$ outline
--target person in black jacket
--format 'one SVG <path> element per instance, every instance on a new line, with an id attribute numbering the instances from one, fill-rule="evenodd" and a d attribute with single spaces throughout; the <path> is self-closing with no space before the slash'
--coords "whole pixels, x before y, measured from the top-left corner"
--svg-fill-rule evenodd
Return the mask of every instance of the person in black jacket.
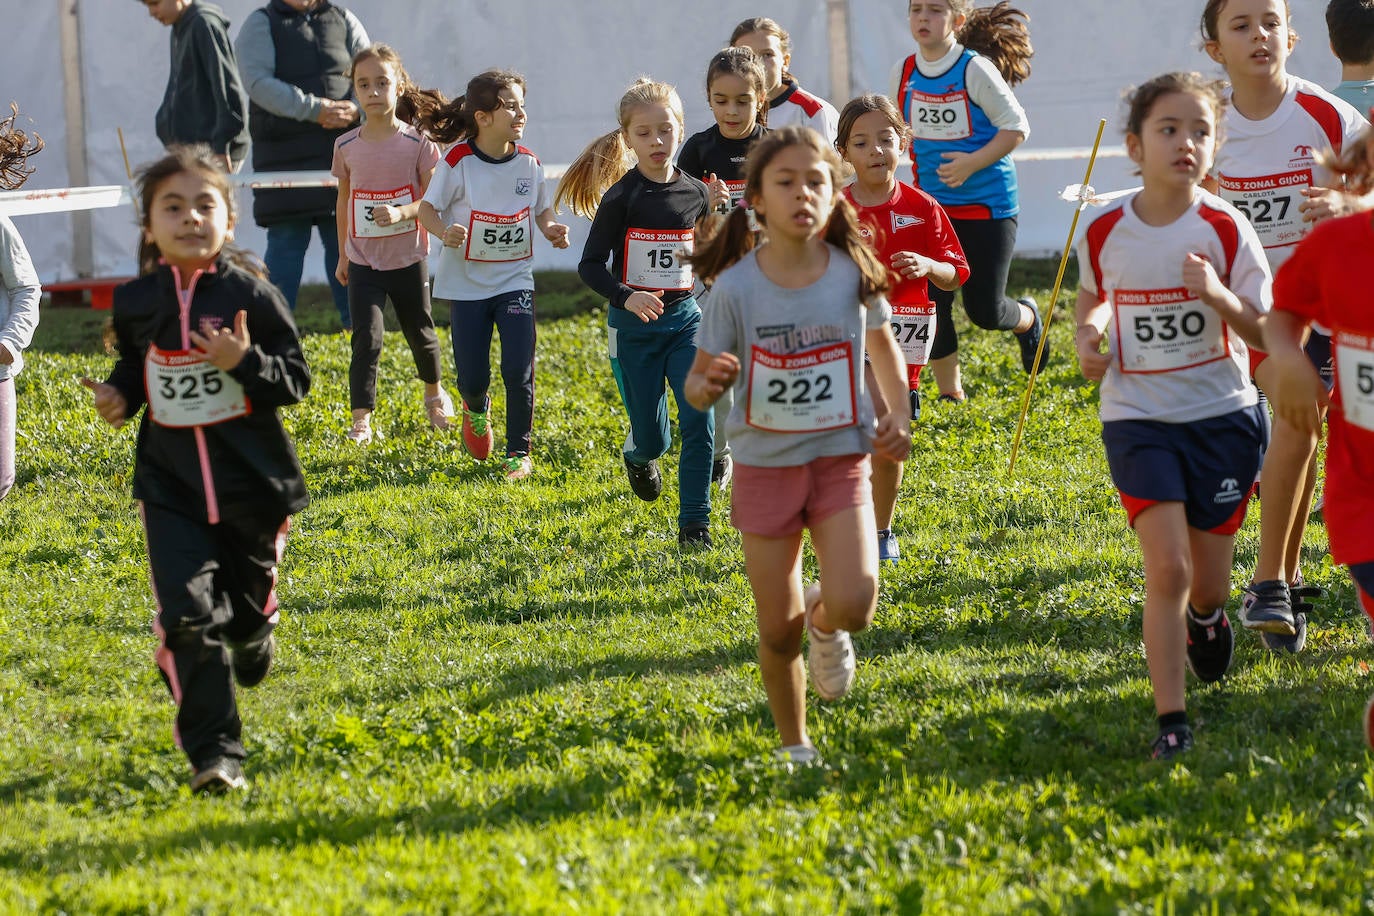
<path id="1" fill-rule="evenodd" d="M 177 706 L 176 737 L 195 770 L 190 784 L 194 792 L 215 792 L 243 787 L 241 728 L 232 682 L 250 688 L 265 678 L 276 648 L 273 633 L 278 617 L 275 582 L 290 517 L 309 502 L 301 468 L 275 408 L 299 402 L 308 392 L 311 378 L 290 312 L 274 286 L 237 265 L 225 245 L 234 224 L 233 195 L 209 147 L 177 147 L 138 176 L 144 236 L 139 258 L 142 276 L 115 289 L 112 320 L 119 358 L 105 382 L 83 379 L 102 418 L 118 429 L 145 406 L 136 444 L 133 494 L 143 519 L 157 613 L 158 665 Z"/>
<path id="2" fill-rule="evenodd" d="M 220 7 L 197 0 L 139 0 L 153 18 L 172 29 L 170 44 L 170 66 L 167 86 L 155 120 L 157 137 L 167 147 L 199 143 L 209 145 L 227 171 L 236 171 L 247 156 L 249 142 L 246 102 L 228 32 L 229 22 Z"/>
<path id="3" fill-rule="evenodd" d="M 274 0 L 247 15 L 235 41 L 235 54 L 248 97 L 253 169 L 257 172 L 329 170 L 336 138 L 358 121 L 359 109 L 353 99 L 349 68 L 353 56 L 371 43 L 366 31 L 353 13 L 326 0 Z M 264 259 L 271 279 L 294 311 L 304 263 L 312 232 L 318 232 L 324 251 L 325 272 L 343 328 L 351 329 L 348 293 L 333 274 L 339 258 L 335 211 L 336 194 L 333 188 L 255 189 L 253 211 L 254 221 L 267 230 Z"/>

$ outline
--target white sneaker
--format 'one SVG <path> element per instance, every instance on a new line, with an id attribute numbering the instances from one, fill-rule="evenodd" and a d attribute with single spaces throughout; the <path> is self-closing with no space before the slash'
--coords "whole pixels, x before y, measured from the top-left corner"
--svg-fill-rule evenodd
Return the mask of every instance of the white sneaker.
<path id="1" fill-rule="evenodd" d="M 807 663 L 813 688 L 822 699 L 836 700 L 845 696 L 853 686 L 856 664 L 850 634 L 842 629 L 830 634 L 820 634 L 811 626 L 811 618 L 814 610 L 821 600 L 820 582 L 810 583 L 804 594 L 805 622 L 810 641 Z"/>
<path id="2" fill-rule="evenodd" d="M 450 428 L 454 413 L 454 406 L 451 398 L 445 390 L 441 388 L 436 396 L 425 398 L 424 405 L 428 421 L 433 428 L 440 430 L 446 430 Z"/>
<path id="3" fill-rule="evenodd" d="M 820 762 L 820 756 L 817 750 L 810 745 L 801 744 L 797 745 L 785 746 L 775 751 L 775 758 L 778 762 L 804 766 Z"/>
<path id="4" fill-rule="evenodd" d="M 374 436 L 369 416 L 362 416 L 354 419 L 351 427 L 346 435 L 349 440 L 359 445 L 366 445 L 370 443 Z"/>

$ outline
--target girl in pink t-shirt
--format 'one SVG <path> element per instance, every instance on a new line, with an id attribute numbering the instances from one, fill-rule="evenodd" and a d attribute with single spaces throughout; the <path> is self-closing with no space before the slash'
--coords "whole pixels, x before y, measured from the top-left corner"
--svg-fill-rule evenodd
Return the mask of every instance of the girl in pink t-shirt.
<path id="1" fill-rule="evenodd" d="M 441 154 L 437 146 L 411 125 L 436 104 L 436 93 L 423 92 L 412 84 L 397 55 L 388 45 L 374 44 L 355 55 L 351 73 L 355 95 L 366 116 L 364 123 L 336 140 L 332 173 L 339 179 L 337 211 L 340 257 L 335 276 L 348 288 L 353 330 L 349 378 L 352 424 L 347 438 L 362 445 L 374 438 L 370 420 L 376 401 L 376 380 L 383 338 L 382 308 L 389 297 L 425 388 L 424 406 L 431 426 L 446 430 L 453 415 L 452 401 L 440 385 L 440 351 L 430 306 L 427 268 L 428 238 L 416 222 L 417 210 Z"/>

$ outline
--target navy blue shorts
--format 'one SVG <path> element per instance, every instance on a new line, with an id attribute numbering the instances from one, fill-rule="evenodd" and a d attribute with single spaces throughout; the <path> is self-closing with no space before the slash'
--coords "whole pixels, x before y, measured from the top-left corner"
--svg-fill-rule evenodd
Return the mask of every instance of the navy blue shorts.
<path id="1" fill-rule="evenodd" d="M 1318 371 L 1319 375 L 1328 393 L 1332 392 L 1334 388 L 1334 366 L 1332 355 L 1331 338 L 1327 335 L 1313 329 L 1304 347 L 1305 352 L 1309 360 Z"/>
<path id="2" fill-rule="evenodd" d="M 1183 423 L 1136 420 L 1104 421 L 1102 434 L 1111 475 L 1132 527 L 1141 511 L 1163 502 L 1183 502 L 1189 527 L 1222 535 L 1234 534 L 1241 526 L 1260 466 L 1262 449 L 1267 444 L 1260 409 L 1257 405 L 1217 417 Z"/>

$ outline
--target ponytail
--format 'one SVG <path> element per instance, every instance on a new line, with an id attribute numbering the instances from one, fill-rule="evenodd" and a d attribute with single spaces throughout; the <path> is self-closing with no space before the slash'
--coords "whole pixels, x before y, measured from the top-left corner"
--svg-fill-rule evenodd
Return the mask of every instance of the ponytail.
<path id="1" fill-rule="evenodd" d="M 748 212 L 744 206 L 736 206 L 731 208 L 729 213 L 712 224 L 709 240 L 688 257 L 693 271 L 702 282 L 708 285 L 721 273 L 758 245 L 759 233 L 750 229 Z"/>
<path id="2" fill-rule="evenodd" d="M 0 120 L 0 188 L 7 190 L 16 190 L 22 186 L 35 169 L 27 164 L 27 160 L 44 148 L 44 142 L 38 134 L 34 133 L 32 139 L 23 131 L 14 127 L 18 114 L 18 104 L 11 102 L 11 116 Z"/>
<path id="3" fill-rule="evenodd" d="M 588 219 L 593 218 L 603 195 L 608 188 L 626 174 L 631 166 L 632 154 L 620 129 L 616 129 L 592 141 L 568 168 L 558 186 L 554 200 L 554 211 L 559 213 L 565 199 L 574 213 Z"/>
<path id="4" fill-rule="evenodd" d="M 858 212 L 837 188 L 834 206 L 824 234 L 825 240 L 843 251 L 854 261 L 860 272 L 860 297 L 866 307 L 871 300 L 887 292 L 891 285 L 889 272 L 879 259 L 874 249 L 863 237 Z"/>
<path id="5" fill-rule="evenodd" d="M 439 138 L 436 128 L 430 125 L 438 124 L 443 125 L 446 112 L 458 102 L 449 102 L 441 91 L 436 89 L 421 89 L 408 82 L 398 96 L 396 111 L 396 118 L 428 136 L 437 143 L 444 143 Z"/>
<path id="6" fill-rule="evenodd" d="M 1029 17 L 1021 10 L 1011 7 L 1008 0 L 1000 0 L 994 6 L 977 8 L 968 13 L 965 23 L 956 36 L 958 41 L 966 47 L 988 58 L 999 71 L 1010 87 L 1026 80 L 1031 72 L 1030 59 L 1033 55 L 1027 24 Z"/>

